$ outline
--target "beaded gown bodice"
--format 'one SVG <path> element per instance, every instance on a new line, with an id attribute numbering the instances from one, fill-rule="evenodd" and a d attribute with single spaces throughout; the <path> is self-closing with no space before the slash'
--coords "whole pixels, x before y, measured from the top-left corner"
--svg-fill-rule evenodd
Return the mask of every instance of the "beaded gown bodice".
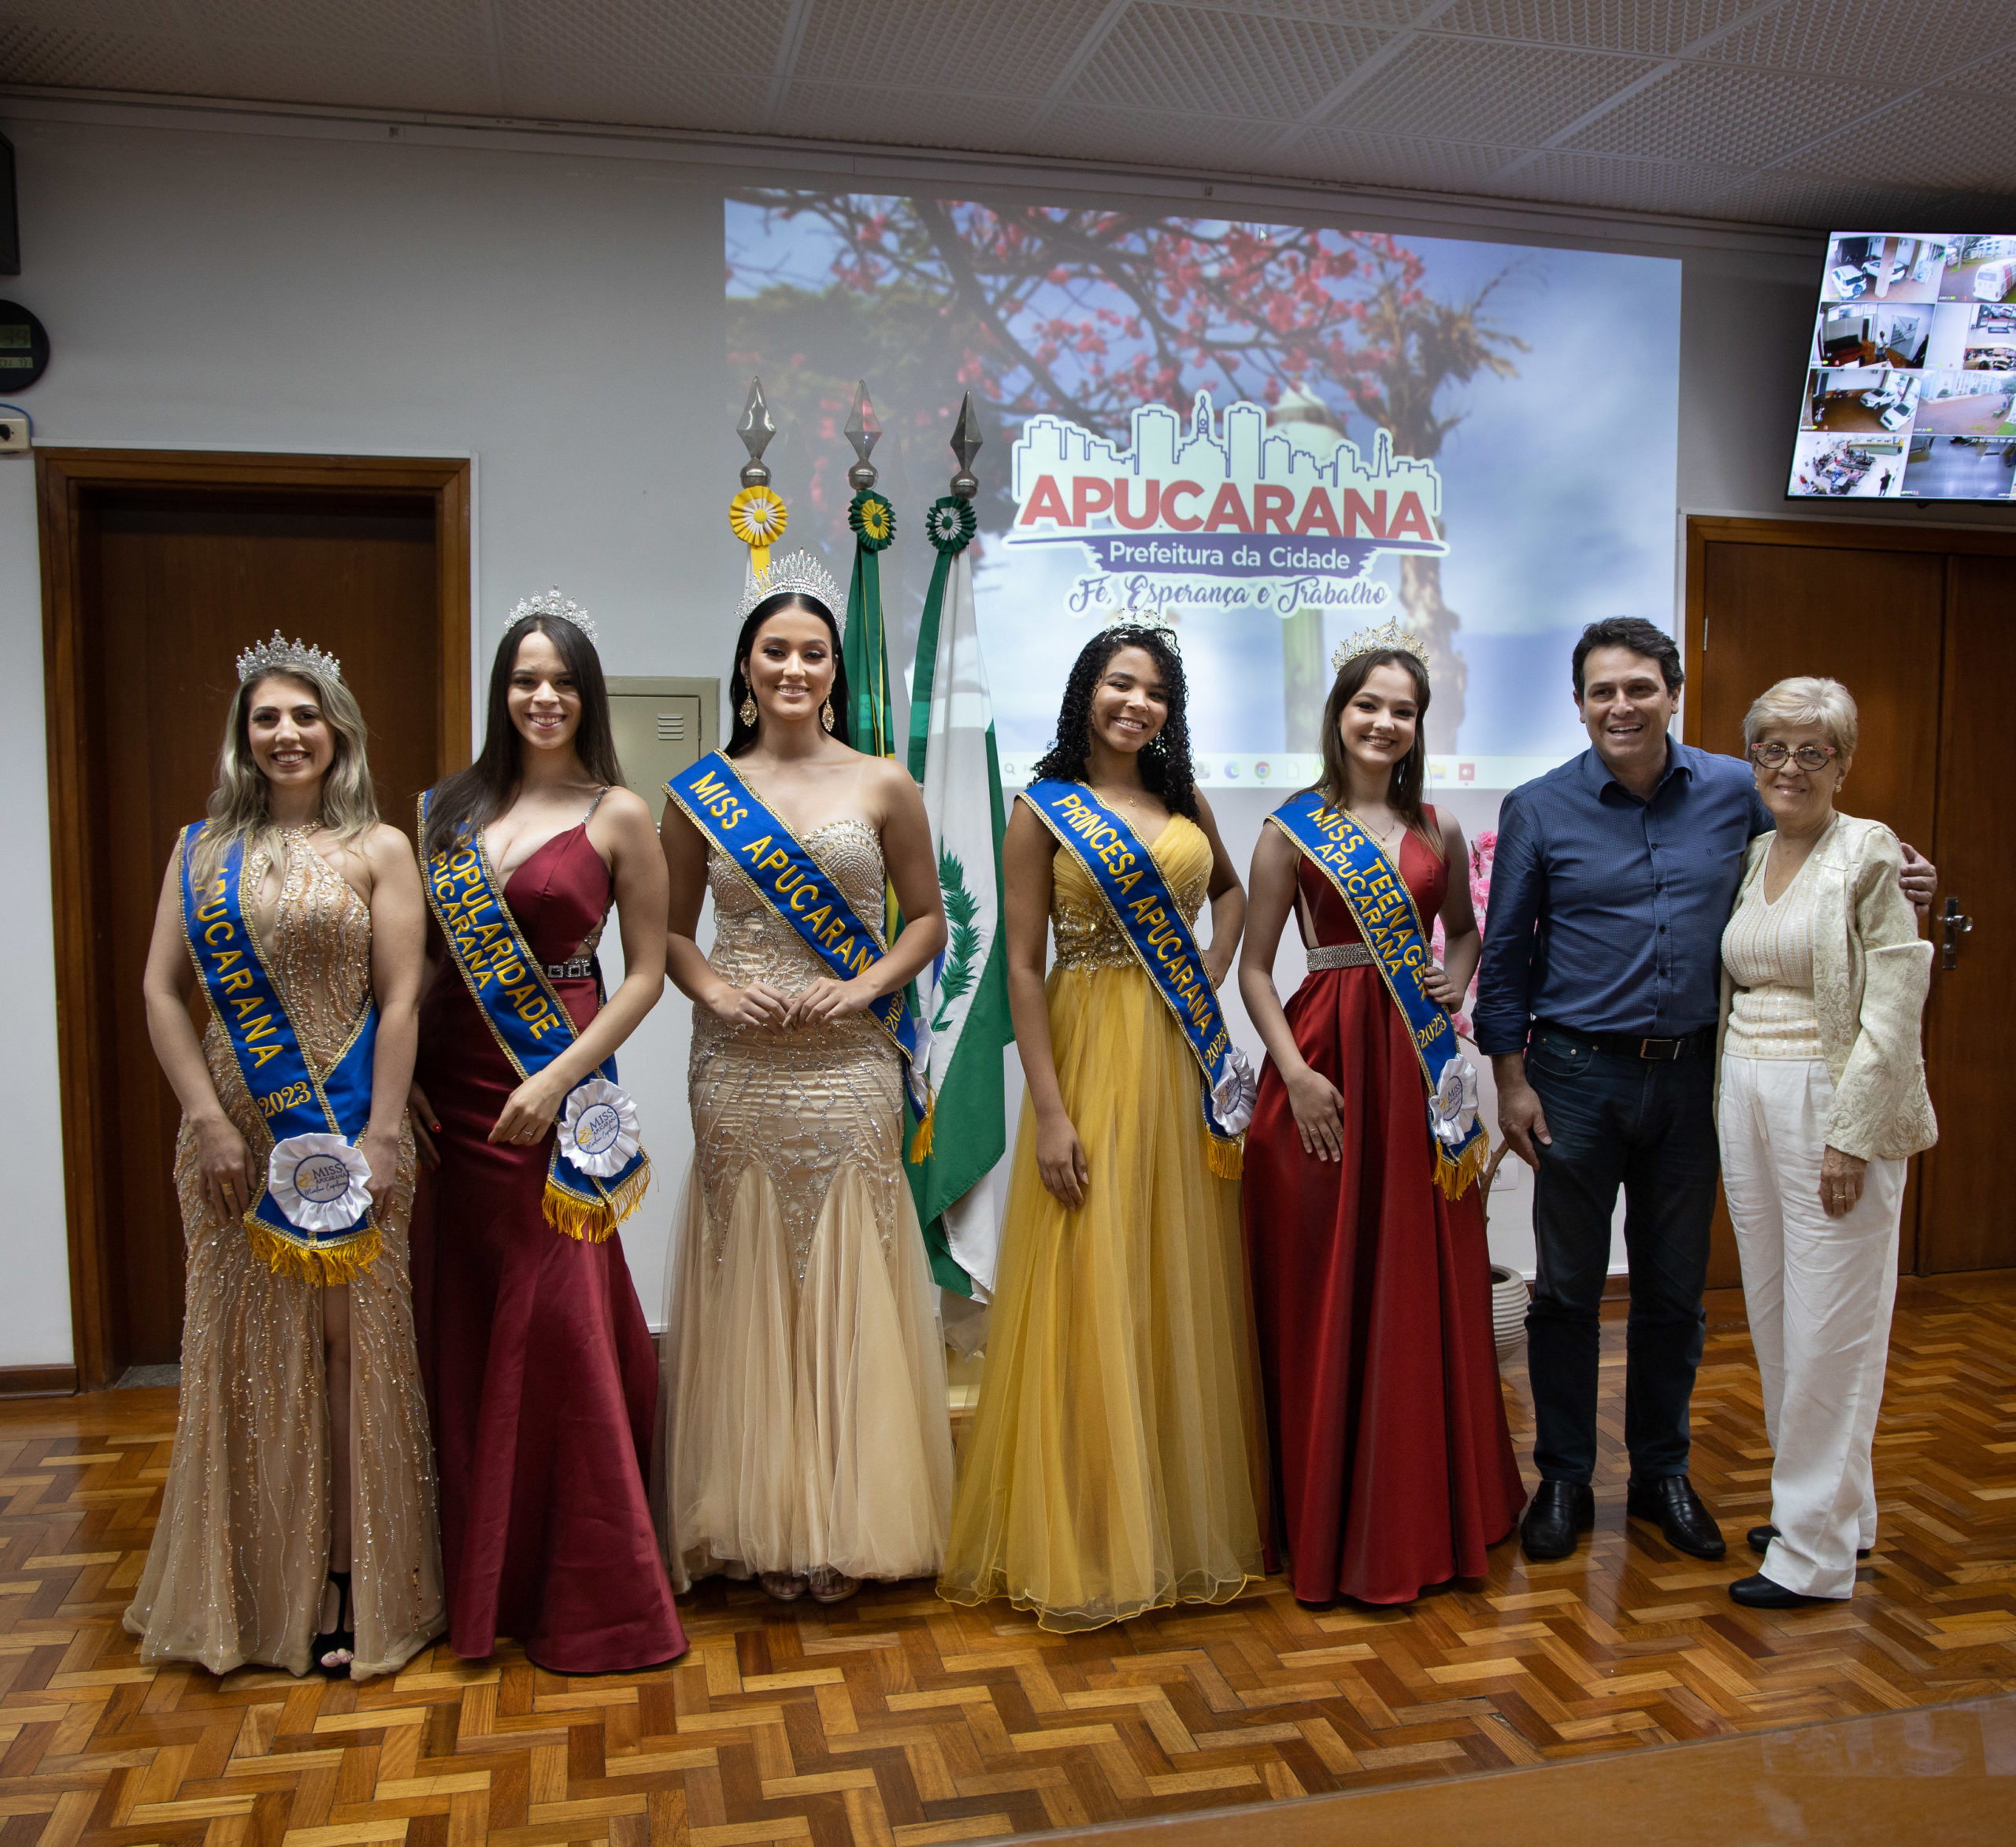
<path id="1" fill-rule="evenodd" d="M 1140 968 L 1140 961 L 1099 890 L 1073 852 L 1061 849 L 1054 857 L 1051 916 L 1058 968 L 1083 971 Z M 1180 815 L 1172 816 L 1149 848 L 1187 922 L 1193 926 L 1206 898 L 1212 858 L 1209 840 L 1195 824 Z"/>
<path id="2" fill-rule="evenodd" d="M 870 1179 L 884 1240 L 894 1231 L 896 1190 L 902 1186 L 902 1079 L 899 1055 L 879 1025 L 865 1012 L 828 1024 L 799 1024 L 786 1031 L 728 1023 L 696 1005 L 690 1068 L 698 1161 L 717 1242 L 726 1237 L 735 1188 L 750 1162 L 767 1171 L 789 1234 L 796 1276 L 801 1283 L 814 1228 L 835 1175 L 847 1161 L 859 1163 Z M 737 987 L 762 981 L 794 998 L 831 971 L 719 849 L 710 846 L 707 872 L 717 927 L 709 965 Z M 801 837 L 801 843 L 833 879 L 881 949 L 884 868 L 878 834 L 866 821 L 850 817 L 825 823 Z"/>

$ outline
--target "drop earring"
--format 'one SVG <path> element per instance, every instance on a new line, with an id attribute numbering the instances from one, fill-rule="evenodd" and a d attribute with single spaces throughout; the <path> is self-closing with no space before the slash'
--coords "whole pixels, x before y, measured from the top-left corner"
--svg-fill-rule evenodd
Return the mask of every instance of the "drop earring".
<path id="1" fill-rule="evenodd" d="M 825 730 L 829 734 L 835 729 L 836 716 L 830 694 L 822 705 L 821 710 L 821 722 Z"/>
<path id="2" fill-rule="evenodd" d="M 738 709 L 737 715 L 741 723 L 747 727 L 754 727 L 757 723 L 758 712 L 752 694 L 747 693 Z"/>

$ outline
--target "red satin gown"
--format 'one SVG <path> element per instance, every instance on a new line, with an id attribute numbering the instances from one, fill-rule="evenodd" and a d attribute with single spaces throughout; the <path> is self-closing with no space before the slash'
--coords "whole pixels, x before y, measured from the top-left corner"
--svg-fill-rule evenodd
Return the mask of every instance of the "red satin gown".
<path id="1" fill-rule="evenodd" d="M 552 1134 L 535 1146 L 491 1145 L 486 1138 L 518 1081 L 456 968 L 446 957 L 422 1005 L 417 1076 L 439 1120 L 428 1300 L 421 1334 L 439 1457 L 443 1545 L 451 1646 L 465 1658 L 487 1656 L 500 1634 L 517 1639 L 539 1666 L 571 1675 L 636 1670 L 676 1657 L 686 1646 L 654 1534 L 646 1490 L 657 1397 L 658 1356 L 617 1234 L 600 1244 L 573 1240 L 548 1225 L 540 1210 Z M 551 964 L 572 958 L 609 909 L 612 882 L 583 824 L 542 846 L 506 881 L 505 901 L 536 955 Z M 552 983 L 577 1030 L 599 1009 L 592 979 Z"/>
<path id="2" fill-rule="evenodd" d="M 1486 1231 L 1476 1187 L 1451 1203 L 1434 1183 L 1424 1078 L 1408 1030 L 1374 967 L 1311 971 L 1285 1006 L 1302 1056 L 1343 1095 L 1341 1164 L 1304 1153 L 1283 1080 L 1271 1059 L 1265 1065 L 1245 1149 L 1243 1210 L 1273 1459 L 1274 1539 L 1287 1546 L 1295 1595 L 1313 1603 L 1347 1595 L 1375 1605 L 1411 1601 L 1425 1586 L 1485 1573 L 1487 1547 L 1511 1531 L 1525 1499 L 1500 1394 L 1491 1317 Z M 1358 944 L 1362 936 L 1332 883 L 1302 858 L 1298 889 L 1320 945 Z M 1448 868 L 1411 832 L 1401 845 L 1399 868 L 1425 925 L 1443 903 Z"/>

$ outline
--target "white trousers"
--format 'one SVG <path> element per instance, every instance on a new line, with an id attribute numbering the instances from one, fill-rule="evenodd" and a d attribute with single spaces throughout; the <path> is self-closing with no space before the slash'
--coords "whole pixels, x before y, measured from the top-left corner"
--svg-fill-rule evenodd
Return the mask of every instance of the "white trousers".
<path id="1" fill-rule="evenodd" d="M 1873 1545 L 1877 1515 L 1870 1460 L 1896 1286 L 1897 1246 L 1906 1163 L 1870 1160 L 1861 1200 L 1843 1217 L 1829 1218 L 1820 1203 L 1819 1179 L 1833 1085 L 1823 1061 L 1726 1057 L 1722 1069 L 1718 1126 L 1724 1184 L 1740 1251 L 1751 1334 L 1760 1371 L 1767 1432 L 1773 1452 L 1771 1522 L 1780 1531 L 1766 1553 L 1762 1574 L 1785 1589 L 1818 1597 L 1847 1598 L 1854 1588 L 1856 1549 Z"/>

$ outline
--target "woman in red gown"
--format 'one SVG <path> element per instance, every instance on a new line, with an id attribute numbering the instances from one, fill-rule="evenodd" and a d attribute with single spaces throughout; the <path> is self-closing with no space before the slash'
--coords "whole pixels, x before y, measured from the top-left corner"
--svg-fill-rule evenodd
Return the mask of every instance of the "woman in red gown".
<path id="1" fill-rule="evenodd" d="M 635 1670 L 666 1662 L 686 1647 L 648 1508 L 646 1485 L 657 1397 L 657 1354 L 615 1231 L 598 1242 L 558 1231 L 542 1212 L 555 1116 L 570 1092 L 616 1051 L 663 989 L 667 880 L 649 809 L 621 784 L 600 664 L 579 612 L 554 594 L 517 610 L 492 671 L 486 744 L 476 764 L 435 791 L 421 852 L 424 864 L 467 827 L 479 835 L 509 909 L 576 1030 L 573 1045 L 528 1079 L 519 1078 L 436 933 L 437 970 L 423 1004 L 413 1109 L 438 1153 L 431 1264 L 421 1332 L 439 1457 L 443 1554 L 451 1646 L 467 1659 L 487 1656 L 500 1634 L 516 1638 L 539 1666 L 569 1675 Z M 625 978 L 605 1003 L 594 953 L 613 897 L 617 908 Z"/>
<path id="2" fill-rule="evenodd" d="M 1477 1187 L 1450 1201 L 1436 1186 L 1425 1079 L 1410 1035 L 1339 891 L 1278 827 L 1266 826 L 1255 853 L 1240 975 L 1242 998 L 1269 1050 L 1244 1156 L 1243 1214 L 1274 1467 L 1273 1538 L 1288 1549 L 1295 1595 L 1307 1602 L 1406 1603 L 1432 1583 L 1484 1575 L 1487 1546 L 1510 1533 L 1525 1498 L 1500 1397 L 1490 1311 L 1488 1249 Z M 1423 979 L 1429 997 L 1453 1009 L 1467 986 L 1481 946 L 1468 886 L 1466 848 L 1458 823 L 1422 805 L 1428 672 L 1410 649 L 1380 646 L 1344 660 L 1325 709 L 1321 793 L 1332 809 L 1347 810 L 1398 868 L 1426 933 L 1439 913 L 1446 928 L 1446 964 Z M 1277 946 L 1292 911 L 1311 951 L 1310 972 L 1284 1008 L 1271 979 Z"/>

